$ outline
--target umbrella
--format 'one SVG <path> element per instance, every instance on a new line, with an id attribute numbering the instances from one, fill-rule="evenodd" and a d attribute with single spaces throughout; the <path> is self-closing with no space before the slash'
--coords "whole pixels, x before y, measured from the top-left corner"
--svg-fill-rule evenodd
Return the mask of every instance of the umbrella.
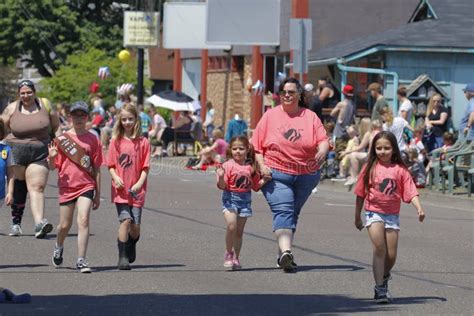
<path id="1" fill-rule="evenodd" d="M 159 93 L 148 98 L 146 101 L 158 107 L 166 108 L 175 111 L 187 111 L 194 112 L 194 107 L 192 103 L 193 99 L 187 95 L 183 93 L 169 90 L 170 91 L 163 91 Z"/>

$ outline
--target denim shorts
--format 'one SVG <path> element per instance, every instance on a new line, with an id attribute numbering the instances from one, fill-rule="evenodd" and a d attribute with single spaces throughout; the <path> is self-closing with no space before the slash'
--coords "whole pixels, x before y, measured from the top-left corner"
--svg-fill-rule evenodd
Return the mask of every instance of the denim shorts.
<path id="1" fill-rule="evenodd" d="M 280 229 L 291 229 L 295 232 L 300 212 L 303 206 L 320 180 L 320 171 L 311 174 L 295 175 L 286 174 L 272 169 L 272 180 L 265 184 L 261 189 L 269 205 L 273 215 L 273 231 Z"/>
<path id="2" fill-rule="evenodd" d="M 384 225 L 385 229 L 389 229 L 400 230 L 400 224 L 399 215 L 393 214 L 384 214 L 366 210 L 365 215 L 365 227 L 368 228 L 371 224 L 376 222 L 380 222 L 384 223 Z"/>
<path id="3" fill-rule="evenodd" d="M 121 203 L 116 203 L 116 207 L 118 215 L 119 222 L 121 223 L 127 219 L 131 219 L 133 223 L 138 225 L 142 222 L 141 221 L 142 208 L 138 207 L 135 207 L 127 204 Z"/>
<path id="4" fill-rule="evenodd" d="M 251 200 L 251 191 L 245 192 L 237 192 L 223 191 L 222 198 L 222 204 L 223 212 L 228 211 L 236 213 L 240 217 L 252 217 Z"/>

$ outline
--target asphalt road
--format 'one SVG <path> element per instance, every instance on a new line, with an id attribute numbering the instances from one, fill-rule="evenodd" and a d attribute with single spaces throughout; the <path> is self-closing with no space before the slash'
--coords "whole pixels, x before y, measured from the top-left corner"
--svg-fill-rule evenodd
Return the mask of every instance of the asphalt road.
<path id="1" fill-rule="evenodd" d="M 276 246 L 271 231 L 271 214 L 261 193 L 253 196 L 254 217 L 247 222 L 241 259 L 242 271 L 225 271 L 223 265 L 225 227 L 220 208 L 220 194 L 215 185 L 215 174 L 208 172 L 185 171 L 182 167 L 183 160 L 170 159 L 154 164 L 149 178 L 147 202 L 143 212 L 142 237 L 138 244 L 137 260 L 130 271 L 118 271 L 116 239 L 118 226 L 115 208 L 110 202 L 110 178 L 104 168 L 102 203 L 100 209 L 92 213 L 88 257 L 94 273 L 87 275 L 76 272 L 74 268 L 76 257 L 76 228 L 74 224 L 65 245 L 63 269 L 55 269 L 50 262 L 55 239 L 54 231 L 46 240 L 36 240 L 33 236 L 32 216 L 28 209 L 23 224 L 23 237 L 8 237 L 10 221 L 9 211 L 4 208 L 0 228 L 0 285 L 17 293 L 28 292 L 34 297 L 31 303 L 22 305 L 0 304 L 0 315 L 178 315 L 304 315 L 321 313 L 466 314 L 472 314 L 474 293 L 473 270 L 473 229 L 474 199 L 423 194 L 422 201 L 427 214 L 426 222 L 420 224 L 412 205 L 403 205 L 401 212 L 401 230 L 398 258 L 389 287 L 396 301 L 390 305 L 373 304 L 373 280 L 371 266 L 371 245 L 366 232 L 359 232 L 353 226 L 354 195 L 327 181 L 320 185 L 318 193 L 311 196 L 303 210 L 295 241 L 294 253 L 299 269 L 297 273 L 287 274 L 276 268 Z M 47 218 L 54 224 L 58 224 L 56 173 L 51 173 L 46 194 Z"/>

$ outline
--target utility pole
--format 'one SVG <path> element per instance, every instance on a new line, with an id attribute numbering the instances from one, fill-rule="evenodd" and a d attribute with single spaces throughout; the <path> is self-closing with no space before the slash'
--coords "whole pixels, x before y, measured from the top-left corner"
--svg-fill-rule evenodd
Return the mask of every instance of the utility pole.
<path id="1" fill-rule="evenodd" d="M 138 50 L 137 77 L 137 105 L 143 105 L 144 93 L 144 79 L 143 81 L 144 73 L 144 49 L 139 47 Z M 140 1 L 137 1 L 137 6 L 136 10 L 140 11 L 142 7 L 142 1 L 138 0 Z"/>
<path id="2" fill-rule="evenodd" d="M 144 49 L 142 48 L 138 48 L 138 63 L 137 76 L 138 74 L 137 83 L 137 104 L 139 105 L 143 105 L 144 93 Z"/>

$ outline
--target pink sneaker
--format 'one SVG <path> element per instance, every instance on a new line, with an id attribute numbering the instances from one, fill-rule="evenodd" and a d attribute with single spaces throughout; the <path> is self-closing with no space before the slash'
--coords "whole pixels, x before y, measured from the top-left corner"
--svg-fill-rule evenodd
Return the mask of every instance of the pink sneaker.
<path id="1" fill-rule="evenodd" d="M 234 253 L 232 252 L 228 252 L 226 251 L 224 258 L 224 267 L 228 268 L 232 268 L 234 264 L 234 260 L 233 262 L 234 257 Z"/>
<path id="2" fill-rule="evenodd" d="M 234 257 L 233 260 L 233 270 L 240 270 L 242 267 L 238 258 L 236 257 Z"/>

